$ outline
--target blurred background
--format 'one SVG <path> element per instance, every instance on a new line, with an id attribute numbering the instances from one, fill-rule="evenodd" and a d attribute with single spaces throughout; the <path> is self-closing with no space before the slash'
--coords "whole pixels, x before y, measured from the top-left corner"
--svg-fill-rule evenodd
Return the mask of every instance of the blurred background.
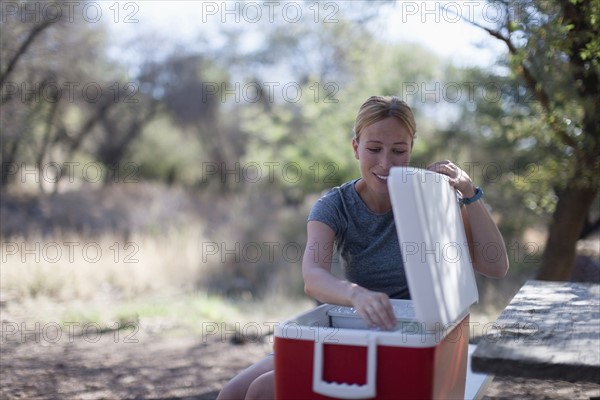
<path id="1" fill-rule="evenodd" d="M 481 301 L 474 312 L 492 321 L 526 279 L 599 281 L 599 231 L 600 128 L 598 123 L 600 66 L 599 1 L 396 2 L 392 1 L 182 2 L 2 2 L 0 70 L 1 94 L 1 308 L 3 321 L 88 320 L 107 328 L 120 321 L 200 331 L 201 321 L 233 323 L 264 317 L 285 318 L 314 304 L 304 296 L 300 269 L 308 210 L 324 190 L 359 176 L 350 144 L 354 119 L 361 103 L 372 94 L 395 95 L 408 102 L 416 114 L 418 134 L 412 161 L 418 168 L 443 158 L 455 161 L 486 191 L 485 199 L 505 238 L 512 268 L 504 281 L 478 277 Z"/>

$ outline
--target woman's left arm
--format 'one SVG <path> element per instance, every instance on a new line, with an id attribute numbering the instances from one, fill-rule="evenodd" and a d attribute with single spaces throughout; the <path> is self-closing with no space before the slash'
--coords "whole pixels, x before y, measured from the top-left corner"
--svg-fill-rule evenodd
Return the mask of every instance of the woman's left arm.
<path id="1" fill-rule="evenodd" d="M 485 205 L 482 199 L 462 206 L 461 211 L 471 253 L 472 260 L 474 268 L 477 272 L 490 277 L 499 278 L 503 278 L 509 270 L 509 264 L 505 244 L 502 236 Z M 470 197 L 468 190 L 465 194 L 461 191 L 466 198 Z"/>
<path id="2" fill-rule="evenodd" d="M 504 277 L 508 271 L 509 265 L 506 247 L 502 236 L 497 226 L 485 205 L 482 199 L 461 206 L 461 212 L 474 268 L 478 272 L 489 277 L 500 278 Z M 450 179 L 450 183 L 455 189 L 460 191 L 464 198 L 470 198 L 476 195 L 476 190 L 470 177 L 461 169 L 449 161 L 442 161 L 429 165 L 427 169 L 447 175 Z"/>

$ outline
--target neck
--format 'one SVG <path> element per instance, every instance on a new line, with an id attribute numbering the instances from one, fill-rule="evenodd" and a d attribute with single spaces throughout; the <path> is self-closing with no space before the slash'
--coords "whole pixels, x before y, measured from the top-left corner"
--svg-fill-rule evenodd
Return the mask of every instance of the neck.
<path id="1" fill-rule="evenodd" d="M 355 187 L 357 192 L 363 201 L 372 212 L 379 213 L 383 213 L 388 212 L 391 208 L 391 203 L 390 199 L 389 194 L 385 193 L 375 193 L 370 190 L 362 179 L 356 183 Z"/>

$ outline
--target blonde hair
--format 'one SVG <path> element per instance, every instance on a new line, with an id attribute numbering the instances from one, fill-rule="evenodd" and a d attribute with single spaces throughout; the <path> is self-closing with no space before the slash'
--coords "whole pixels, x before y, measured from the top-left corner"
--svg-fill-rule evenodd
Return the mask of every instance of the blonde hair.
<path id="1" fill-rule="evenodd" d="M 413 113 L 407 103 L 394 96 L 370 96 L 361 106 L 358 113 L 354 127 L 354 138 L 358 141 L 361 133 L 364 128 L 374 123 L 389 117 L 394 117 L 400 120 L 408 130 L 413 139 L 416 137 L 416 124 Z"/>

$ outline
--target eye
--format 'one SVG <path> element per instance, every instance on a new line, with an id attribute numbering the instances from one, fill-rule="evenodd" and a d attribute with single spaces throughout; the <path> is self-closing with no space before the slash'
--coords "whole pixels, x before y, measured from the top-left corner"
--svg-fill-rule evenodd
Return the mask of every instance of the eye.
<path id="1" fill-rule="evenodd" d="M 406 150 L 405 150 L 396 149 L 392 151 L 396 154 L 402 154 L 406 153 Z"/>
<path id="2" fill-rule="evenodd" d="M 368 151 L 372 153 L 376 153 L 380 152 L 381 149 L 379 148 L 367 148 Z"/>

